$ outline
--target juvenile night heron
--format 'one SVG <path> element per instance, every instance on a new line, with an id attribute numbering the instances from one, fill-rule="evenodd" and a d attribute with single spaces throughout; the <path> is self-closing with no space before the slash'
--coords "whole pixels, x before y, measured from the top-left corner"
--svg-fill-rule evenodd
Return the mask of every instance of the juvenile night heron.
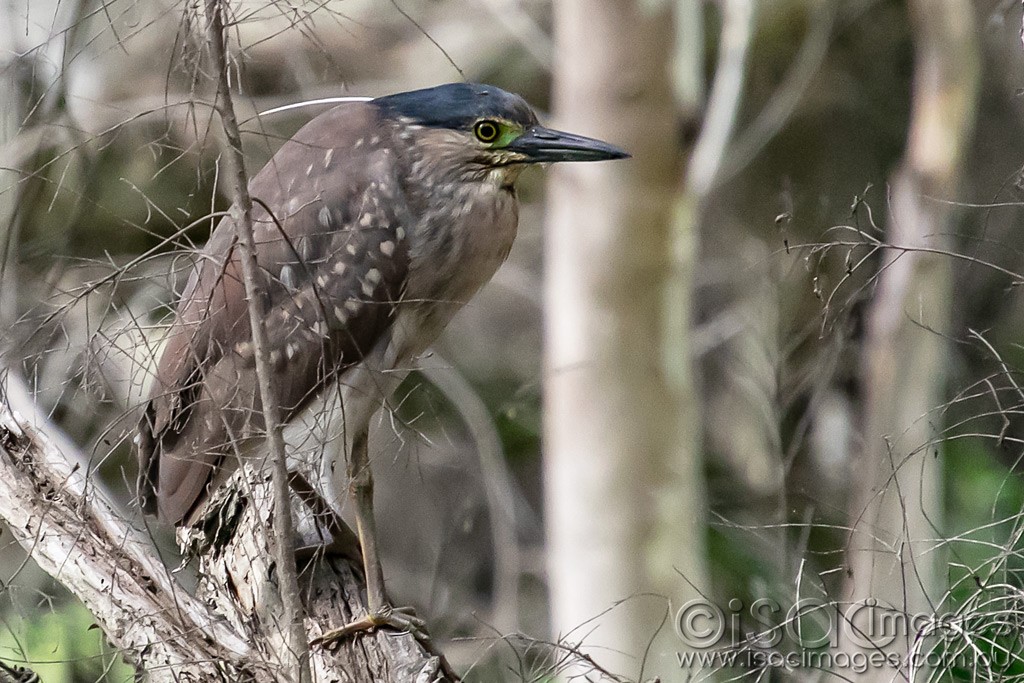
<path id="1" fill-rule="evenodd" d="M 316 397 L 337 382 L 341 395 L 350 484 L 365 567 L 370 614 L 355 628 L 396 623 L 386 596 L 375 544 L 367 434 L 372 416 L 400 382 L 411 362 L 436 339 L 453 315 L 490 278 L 509 253 L 517 228 L 518 212 L 514 184 L 526 165 L 541 162 L 610 160 L 628 154 L 604 142 L 542 127 L 524 99 L 494 87 L 457 83 L 341 105 L 313 119 L 285 144 L 250 183 L 258 264 L 275 393 L 285 420 L 296 418 Z M 198 518 L 211 491 L 237 467 L 240 444 L 252 442 L 264 433 L 251 333 L 234 222 L 226 217 L 214 231 L 184 289 L 139 427 L 140 493 L 143 509 L 177 526 Z"/>

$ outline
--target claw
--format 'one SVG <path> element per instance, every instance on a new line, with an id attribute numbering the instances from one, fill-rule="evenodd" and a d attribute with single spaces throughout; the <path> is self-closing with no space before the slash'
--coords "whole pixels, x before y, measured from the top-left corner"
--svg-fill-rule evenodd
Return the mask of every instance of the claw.
<path id="1" fill-rule="evenodd" d="M 314 639 L 310 643 L 310 647 L 335 645 L 348 638 L 360 633 L 373 631 L 381 627 L 387 627 L 400 632 L 410 633 L 421 641 L 430 641 L 425 629 L 425 621 L 415 616 L 414 608 L 408 607 L 393 607 L 389 605 L 383 605 L 378 609 L 339 628 L 331 630 Z"/>

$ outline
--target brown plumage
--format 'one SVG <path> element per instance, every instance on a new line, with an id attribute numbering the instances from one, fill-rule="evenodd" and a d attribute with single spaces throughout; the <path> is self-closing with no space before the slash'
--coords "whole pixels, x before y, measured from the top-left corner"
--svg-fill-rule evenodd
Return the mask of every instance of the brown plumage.
<path id="1" fill-rule="evenodd" d="M 371 105 L 353 104 L 339 107 L 312 121 L 283 146 L 251 182 L 258 258 L 274 375 L 274 384 L 285 421 L 291 419 L 340 371 L 360 361 L 384 334 L 393 318 L 408 269 L 408 240 L 404 232 L 411 220 L 401 189 L 399 161 L 390 151 L 389 128 L 372 119 L 378 115 Z M 262 424 L 249 325 L 233 221 L 224 218 L 213 233 L 186 285 L 160 361 L 140 426 L 141 497 L 144 509 L 171 523 L 180 523 L 202 501 L 215 468 L 231 467 L 238 441 L 260 434 Z M 378 131 L 374 137 L 363 135 L 369 128 Z"/>

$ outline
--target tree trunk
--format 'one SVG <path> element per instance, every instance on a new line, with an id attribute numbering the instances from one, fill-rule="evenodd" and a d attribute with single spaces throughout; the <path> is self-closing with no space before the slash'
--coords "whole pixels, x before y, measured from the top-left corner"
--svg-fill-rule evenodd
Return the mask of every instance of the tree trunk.
<path id="1" fill-rule="evenodd" d="M 955 198 L 962 156 L 972 128 L 980 65 L 971 4 L 963 0 L 915 0 L 910 3 L 917 47 L 912 116 L 905 159 L 892 182 L 888 226 L 890 248 L 884 253 L 874 298 L 867 313 L 867 336 L 863 355 L 864 411 L 862 418 L 862 449 L 853 484 L 846 601 L 878 600 L 878 607 L 909 615 L 932 614 L 939 603 L 944 589 L 943 564 L 934 544 L 941 531 L 941 461 L 935 441 L 942 403 L 951 282 L 950 258 L 939 252 L 949 249 L 953 206 L 941 200 Z M 887 651 L 907 655 L 917 633 L 900 634 Z M 892 679 L 892 670 L 870 669 L 877 678 Z M 851 652 L 865 649 L 847 639 L 844 644 Z M 855 619 L 853 626 L 869 634 L 867 624 Z M 870 612 L 860 609 L 858 617 L 865 620 Z"/>
<path id="2" fill-rule="evenodd" d="M 634 678 L 656 676 L 672 681 L 680 674 L 676 653 L 682 647 L 671 626 L 675 610 L 704 586 L 704 506 L 697 403 L 693 390 L 688 341 L 689 285 L 695 241 L 689 220 L 673 231 L 674 200 L 681 184 L 681 152 L 677 144 L 679 114 L 674 102 L 668 67 L 674 50 L 671 12 L 652 10 L 649 3 L 614 0 L 567 0 L 555 3 L 555 113 L 564 126 L 623 145 L 635 158 L 624 164 L 568 165 L 551 170 L 546 252 L 545 477 L 553 628 L 558 637 L 575 644 L 585 635 L 582 651 L 610 670 Z"/>

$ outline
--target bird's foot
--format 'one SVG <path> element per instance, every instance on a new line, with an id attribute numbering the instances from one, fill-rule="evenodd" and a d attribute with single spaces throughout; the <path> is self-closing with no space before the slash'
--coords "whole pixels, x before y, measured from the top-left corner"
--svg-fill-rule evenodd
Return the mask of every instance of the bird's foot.
<path id="1" fill-rule="evenodd" d="M 429 636 L 426 631 L 426 625 L 424 621 L 415 615 L 413 607 L 393 607 L 385 605 L 339 628 L 331 630 L 309 642 L 311 646 L 331 646 L 363 632 L 370 632 L 382 627 L 387 627 L 400 632 L 410 633 L 422 642 L 429 642 Z"/>

